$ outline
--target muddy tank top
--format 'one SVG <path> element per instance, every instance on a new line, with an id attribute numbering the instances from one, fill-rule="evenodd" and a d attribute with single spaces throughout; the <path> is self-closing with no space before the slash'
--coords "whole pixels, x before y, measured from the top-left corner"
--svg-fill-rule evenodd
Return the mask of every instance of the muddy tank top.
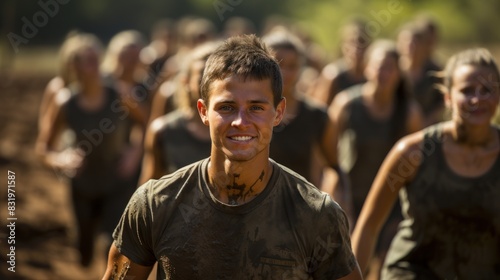
<path id="1" fill-rule="evenodd" d="M 484 175 L 476 177 L 463 177 L 452 171 L 447 165 L 442 146 L 442 123 L 427 128 L 421 148 L 423 159 L 415 178 L 410 184 L 400 190 L 400 199 L 404 218 L 389 250 L 383 272 L 383 279 L 500 279 L 500 155 L 493 166 Z"/>
<path id="2" fill-rule="evenodd" d="M 328 119 L 328 115 L 325 108 L 305 100 L 299 100 L 297 115 L 288 125 L 283 123 L 274 129 L 273 136 L 270 147 L 270 157 L 279 163 L 284 165 L 306 178 L 307 180 L 311 180 L 311 164 L 313 153 L 313 147 L 321 142 L 325 128 Z"/>
<path id="3" fill-rule="evenodd" d="M 348 175 L 351 182 L 355 216 L 359 216 L 363 204 L 380 166 L 388 153 L 396 141 L 393 136 L 393 130 L 396 124 L 392 116 L 385 120 L 377 120 L 372 117 L 363 103 L 361 92 L 362 86 L 358 85 L 349 89 L 349 93 L 353 98 L 348 109 L 348 115 L 344 130 L 339 137 L 339 159 L 340 165 Z"/>
<path id="4" fill-rule="evenodd" d="M 161 145 L 163 145 L 164 156 L 163 154 L 164 165 L 167 169 L 167 174 L 175 171 L 180 168 L 210 156 L 211 146 L 210 138 L 206 140 L 195 137 L 187 128 L 187 121 L 182 112 L 178 110 L 161 117 L 165 119 L 166 124 L 161 132 Z"/>
<path id="5" fill-rule="evenodd" d="M 415 99 L 418 103 L 422 109 L 424 116 L 426 116 L 432 112 L 432 111 L 444 106 L 444 100 L 443 95 L 436 86 L 436 85 L 440 83 L 440 79 L 433 73 L 442 70 L 436 65 L 427 64 L 424 70 L 422 70 L 423 76 L 412 85 L 414 89 L 412 89 Z"/>
<path id="6" fill-rule="evenodd" d="M 63 108 L 68 125 L 75 135 L 75 146 L 81 148 L 85 155 L 83 166 L 81 172 L 73 180 L 81 181 L 79 185 L 85 185 L 89 192 L 96 191 L 104 191 L 109 188 L 115 182 L 117 174 L 116 170 L 119 158 L 128 141 L 128 137 L 127 133 L 129 124 L 127 119 L 129 115 L 128 109 L 122 105 L 117 93 L 113 89 L 105 87 L 105 101 L 103 105 L 100 109 L 93 111 L 87 111 L 82 109 L 78 104 L 78 97 L 79 93 L 74 93 L 70 99 L 66 102 Z"/>
<path id="7" fill-rule="evenodd" d="M 343 59 L 341 59 L 335 63 L 339 70 L 339 73 L 336 80 L 336 85 L 335 89 L 338 93 L 339 92 L 343 91 L 353 86 L 366 82 L 366 79 L 357 79 L 350 74 L 352 73 L 349 72 L 345 62 Z"/>

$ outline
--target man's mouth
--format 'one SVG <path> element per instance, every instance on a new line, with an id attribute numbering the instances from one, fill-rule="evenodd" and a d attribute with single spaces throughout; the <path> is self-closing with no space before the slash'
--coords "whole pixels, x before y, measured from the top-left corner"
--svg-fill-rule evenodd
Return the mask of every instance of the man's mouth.
<path id="1" fill-rule="evenodd" d="M 232 140 L 239 141 L 247 141 L 252 139 L 252 137 L 250 136 L 234 136 L 229 138 Z"/>

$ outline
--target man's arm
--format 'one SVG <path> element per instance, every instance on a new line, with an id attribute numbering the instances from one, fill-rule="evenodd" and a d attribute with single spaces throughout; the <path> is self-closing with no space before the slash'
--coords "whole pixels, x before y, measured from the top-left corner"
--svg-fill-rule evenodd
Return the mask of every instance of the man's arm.
<path id="1" fill-rule="evenodd" d="M 137 264 L 132 261 L 127 257 L 119 252 L 118 248 L 113 243 L 110 249 L 109 254 L 107 266 L 105 273 L 102 279 L 103 280 L 131 279 L 132 280 L 147 280 L 148 277 L 153 267 L 154 266 L 145 266 Z"/>

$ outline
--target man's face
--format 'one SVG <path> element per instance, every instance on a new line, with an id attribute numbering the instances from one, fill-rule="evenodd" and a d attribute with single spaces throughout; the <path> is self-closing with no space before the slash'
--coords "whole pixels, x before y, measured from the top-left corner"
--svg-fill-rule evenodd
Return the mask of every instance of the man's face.
<path id="1" fill-rule="evenodd" d="M 200 115 L 204 124 L 209 126 L 212 143 L 212 156 L 217 156 L 234 161 L 247 161 L 257 158 L 269 158 L 269 146 L 272 136 L 273 127 L 279 124 L 285 110 L 285 99 L 281 101 L 275 109 L 273 102 L 273 94 L 271 88 L 271 83 L 269 79 L 263 80 L 248 79 L 244 80 L 238 76 L 232 76 L 222 80 L 218 80 L 212 83 L 209 95 L 209 105 L 200 99 L 197 105 Z"/>

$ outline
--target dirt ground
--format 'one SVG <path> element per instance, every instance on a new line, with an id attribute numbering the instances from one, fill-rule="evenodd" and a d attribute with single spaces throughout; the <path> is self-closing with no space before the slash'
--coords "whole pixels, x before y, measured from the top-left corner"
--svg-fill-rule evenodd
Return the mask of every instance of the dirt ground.
<path id="1" fill-rule="evenodd" d="M 34 279 L 39 280 L 48 279 L 52 280 L 59 279 L 77 280 L 82 279 L 100 279 L 105 266 L 105 255 L 102 248 L 98 248 L 94 262 L 90 268 L 84 269 L 79 266 L 77 250 L 73 247 L 75 239 L 75 229 L 67 182 L 51 169 L 42 165 L 34 155 L 34 143 L 38 132 L 37 127 L 38 108 L 41 100 L 43 89 L 51 76 L 43 75 L 0 75 L 0 233 L 0 279 Z M 7 177 L 9 170 L 15 173 L 15 194 L 15 208 L 14 217 L 8 214 L 8 186 Z M 15 273 L 8 270 L 10 266 L 7 262 L 10 253 L 10 246 L 15 246 Z M 7 244 L 12 233 L 6 225 L 15 221 L 15 235 L 9 240 L 15 240 L 15 244 Z M 9 216 L 18 220 L 8 220 Z"/>

